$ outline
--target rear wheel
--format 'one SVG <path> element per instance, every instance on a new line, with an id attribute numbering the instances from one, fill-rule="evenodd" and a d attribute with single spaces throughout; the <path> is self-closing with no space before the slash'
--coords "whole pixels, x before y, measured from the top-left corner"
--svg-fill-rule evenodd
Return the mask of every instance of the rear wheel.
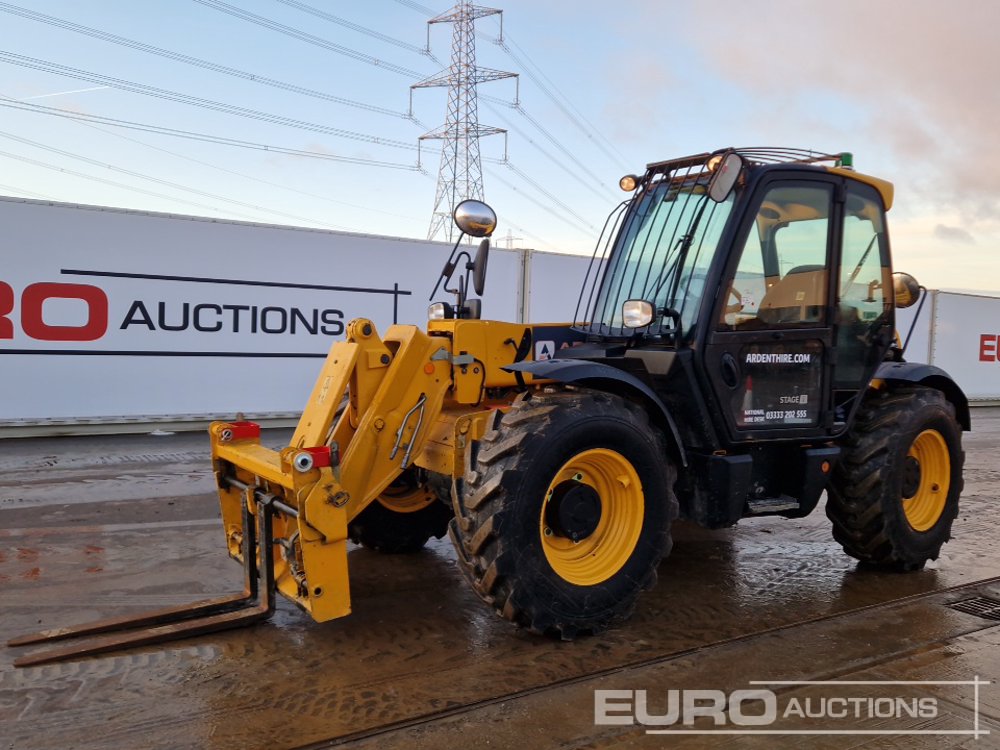
<path id="1" fill-rule="evenodd" d="M 673 487 L 677 474 L 661 436 L 641 408 L 619 397 L 601 392 L 567 391 L 520 397 L 486 432 L 475 455 L 470 454 L 452 535 L 463 568 L 479 595 L 507 619 L 536 631 L 569 639 L 580 633 L 599 632 L 629 616 L 640 593 L 655 584 L 657 564 L 670 548 L 669 525 L 678 513 Z"/>
<path id="2" fill-rule="evenodd" d="M 352 541 L 374 550 L 387 553 L 411 553 L 421 550 L 431 537 L 440 538 L 445 534 L 452 514 L 451 508 L 440 500 L 436 492 L 421 477 L 418 471 L 412 469 L 405 472 L 347 526 Z"/>
<path id="3" fill-rule="evenodd" d="M 848 554 L 864 562 L 906 571 L 922 569 L 927 560 L 938 558 L 942 545 L 949 539 L 963 485 L 962 470 L 961 430 L 953 407 L 937 389 L 915 386 L 869 396 L 860 408 L 856 421 L 844 442 L 842 459 L 836 470 L 828 493 L 827 514 L 832 521 L 834 536 Z"/>

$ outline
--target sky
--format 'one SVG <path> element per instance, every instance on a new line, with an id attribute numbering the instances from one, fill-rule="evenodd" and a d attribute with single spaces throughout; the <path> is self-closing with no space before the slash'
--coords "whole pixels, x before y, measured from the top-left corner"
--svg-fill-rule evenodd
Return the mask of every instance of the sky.
<path id="1" fill-rule="evenodd" d="M 969 0 L 736 1 L 625 0 L 617 5 L 593 0 L 504 0 L 502 45 L 498 15 L 477 20 L 477 64 L 521 76 L 479 85 L 479 123 L 509 131 L 480 140 L 485 197 L 498 213 L 497 245 L 589 254 L 620 193 L 618 179 L 650 162 L 732 146 L 781 146 L 854 154 L 856 169 L 893 181 L 897 194 L 889 219 L 895 269 L 908 271 L 927 287 L 1000 293 L 1000 96 L 995 30 L 1000 24 L 1000 3 Z M 446 121 L 447 89 L 418 88 L 410 86 L 448 67 L 452 26 L 426 22 L 452 6 L 420 0 L 16 0 L 0 2 L 0 105 L 0 131 L 0 195 L 419 238 L 428 236 L 439 163 L 439 142 L 418 139 Z"/>

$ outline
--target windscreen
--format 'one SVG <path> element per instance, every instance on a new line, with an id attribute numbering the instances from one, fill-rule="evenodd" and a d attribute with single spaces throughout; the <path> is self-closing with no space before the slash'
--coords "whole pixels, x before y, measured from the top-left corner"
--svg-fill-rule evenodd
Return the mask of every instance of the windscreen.
<path id="1" fill-rule="evenodd" d="M 715 203 L 706 195 L 707 175 L 702 173 L 672 179 L 665 175 L 647 182 L 617 216 L 613 214 L 610 229 L 616 234 L 608 256 L 594 276 L 593 286 L 580 300 L 577 325 L 591 333 L 614 336 L 627 335 L 632 331 L 623 327 L 622 306 L 626 300 L 640 299 L 652 302 L 655 308 L 676 311 L 685 334 L 692 333 L 705 292 L 704 282 L 734 200 L 732 193 L 723 203 Z M 676 321 L 669 315 L 655 320 L 647 332 L 662 333 L 675 329 Z M 587 311 L 580 321 L 580 309 Z"/>

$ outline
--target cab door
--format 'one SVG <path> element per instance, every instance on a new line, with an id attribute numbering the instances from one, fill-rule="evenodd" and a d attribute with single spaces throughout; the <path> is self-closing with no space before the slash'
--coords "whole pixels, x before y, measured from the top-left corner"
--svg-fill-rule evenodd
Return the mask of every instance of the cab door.
<path id="1" fill-rule="evenodd" d="M 848 180 L 842 212 L 838 272 L 835 278 L 836 303 L 834 309 L 834 348 L 832 364 L 832 405 L 835 432 L 845 429 L 892 341 L 895 328 L 890 256 L 884 205 L 880 194 L 871 185 Z"/>
<path id="2" fill-rule="evenodd" d="M 834 346 L 833 277 L 840 234 L 837 199 L 844 189 L 838 177 L 815 176 L 775 177 L 757 186 L 722 279 L 706 341 L 703 363 L 712 394 L 731 442 L 772 437 L 801 437 L 825 434 L 832 424 L 830 389 Z"/>

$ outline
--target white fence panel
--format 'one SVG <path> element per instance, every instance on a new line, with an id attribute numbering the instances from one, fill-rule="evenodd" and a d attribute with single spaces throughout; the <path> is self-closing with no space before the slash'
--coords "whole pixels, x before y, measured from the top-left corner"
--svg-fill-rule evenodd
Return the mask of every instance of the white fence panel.
<path id="1" fill-rule="evenodd" d="M 971 400 L 1000 400 L 1000 298 L 943 292 L 937 292 L 933 313 L 933 336 L 930 362 L 948 372 Z"/>
<path id="2" fill-rule="evenodd" d="M 442 243 L 0 198 L 0 399 L 0 428 L 67 422 L 106 422 L 227 417 L 239 411 L 257 415 L 293 415 L 303 407 L 322 357 L 354 317 L 370 317 L 383 332 L 392 322 L 424 324 L 430 291 L 451 248 Z M 1000 298 L 932 291 L 917 321 L 906 358 L 936 364 L 951 374 L 972 400 L 1000 400 Z M 497 321 L 571 322 L 590 263 L 589 257 L 492 248 L 483 316 Z M 916 309 L 899 311 L 897 328 L 905 338 Z M 449 294 L 439 290 L 434 300 L 452 300 Z"/>
<path id="3" fill-rule="evenodd" d="M 370 317 L 383 332 L 392 322 L 424 323 L 429 294 L 451 249 L 445 244 L 0 198 L 0 226 L 4 227 L 0 258 L 0 424 L 26 420 L 106 419 L 160 416 L 293 412 L 303 408 L 321 359 L 352 317 Z M 493 249 L 484 305 L 494 319 L 517 320 L 521 310 L 521 252 Z"/>
<path id="4" fill-rule="evenodd" d="M 549 322 L 572 322 L 581 290 L 591 265 L 591 257 L 530 251 L 527 259 L 526 282 L 528 288 L 525 321 L 534 323 Z M 592 278 L 595 272 L 592 268 L 590 272 Z"/>
<path id="5" fill-rule="evenodd" d="M 929 363 L 931 355 L 930 349 L 931 341 L 931 326 L 933 318 L 934 298 L 939 292 L 931 290 L 927 292 L 918 316 L 917 313 L 919 304 L 903 309 L 896 309 L 896 329 L 902 341 L 907 344 L 905 355 L 907 360 Z"/>

